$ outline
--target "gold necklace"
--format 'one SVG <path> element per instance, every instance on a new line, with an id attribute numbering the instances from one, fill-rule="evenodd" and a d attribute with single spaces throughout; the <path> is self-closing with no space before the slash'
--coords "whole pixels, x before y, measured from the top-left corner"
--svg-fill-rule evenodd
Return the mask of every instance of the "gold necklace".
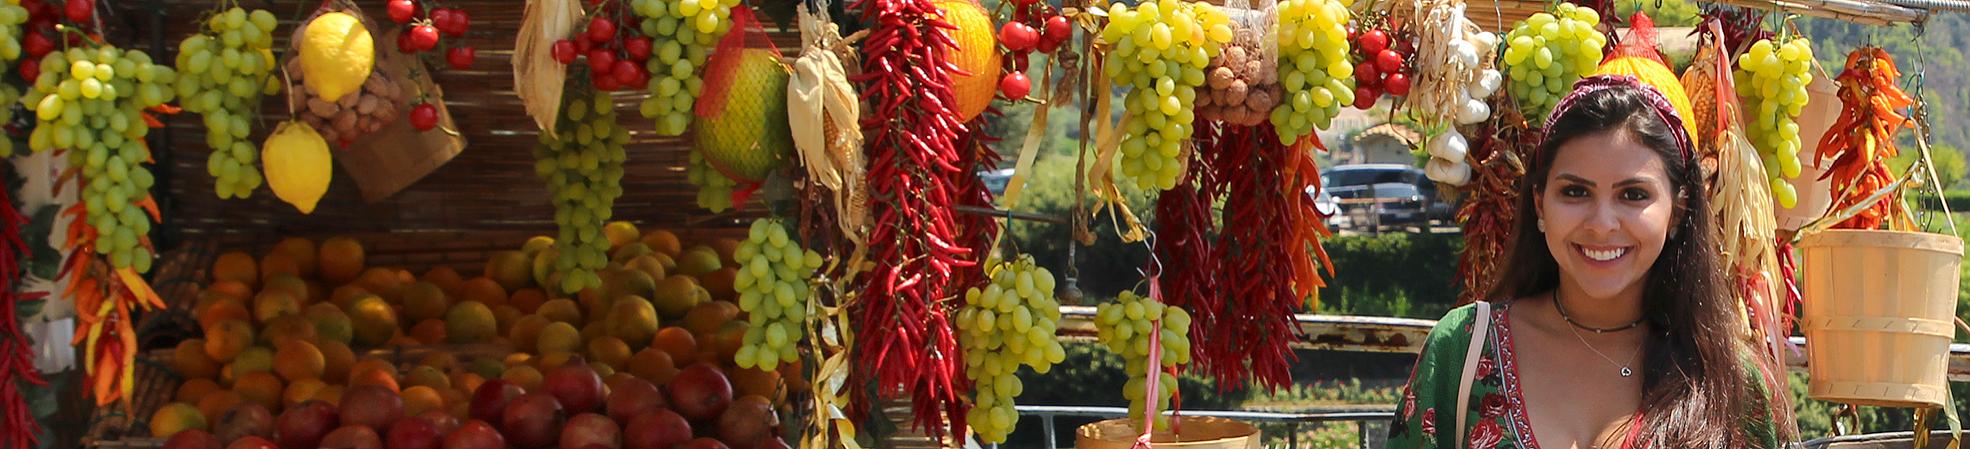
<path id="1" fill-rule="evenodd" d="M 1586 341 L 1577 328 L 1583 327 L 1575 322 L 1565 313 L 1564 308 L 1560 306 L 1561 300 L 1556 289 L 1553 296 L 1556 309 L 1559 313 L 1569 324 L 1568 329 L 1582 344 L 1612 365 L 1619 368 L 1619 373 L 1623 378 L 1632 377 L 1633 372 L 1630 366 L 1616 361 Z M 1643 322 L 1639 319 L 1634 322 L 1622 327 L 1605 331 L 1593 328 L 1588 328 L 1598 333 L 1634 328 Z M 1629 359 L 1633 359 L 1634 355 L 1630 355 Z M 1639 347 L 1636 352 L 1639 353 Z"/>

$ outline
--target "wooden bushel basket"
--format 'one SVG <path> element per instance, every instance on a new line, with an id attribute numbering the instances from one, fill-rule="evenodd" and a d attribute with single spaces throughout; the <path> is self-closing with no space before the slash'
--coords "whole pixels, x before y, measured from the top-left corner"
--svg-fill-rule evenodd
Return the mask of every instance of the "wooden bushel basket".
<path id="1" fill-rule="evenodd" d="M 1230 419 L 1214 417 L 1180 416 L 1172 418 L 1171 429 L 1181 429 L 1181 434 L 1163 429 L 1152 434 L 1152 442 L 1157 449 L 1257 449 L 1261 447 L 1259 430 L 1250 424 Z M 1136 427 L 1142 420 L 1122 418 L 1100 421 L 1082 426 L 1077 430 L 1076 449 L 1130 449 L 1142 432 Z"/>
<path id="2" fill-rule="evenodd" d="M 1946 377 L 1953 330 L 1963 245 L 1961 238 L 1941 234 L 1868 230 L 1828 230 L 1804 237 L 1797 246 L 1803 255 L 1801 274 L 1809 367 L 1809 396 L 1815 399 L 1854 404 L 1897 407 L 1943 407 L 1950 393 Z"/>

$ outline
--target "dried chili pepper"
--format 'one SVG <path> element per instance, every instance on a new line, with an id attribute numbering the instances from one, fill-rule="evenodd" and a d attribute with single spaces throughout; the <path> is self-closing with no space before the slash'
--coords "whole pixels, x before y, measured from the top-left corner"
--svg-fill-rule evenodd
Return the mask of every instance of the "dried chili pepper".
<path id="1" fill-rule="evenodd" d="M 869 107 L 861 119 L 869 162 L 866 175 L 872 229 L 867 248 L 870 265 L 853 309 L 859 327 L 854 349 L 859 366 L 849 384 L 856 386 L 855 398 L 890 398 L 906 392 L 913 398 L 916 424 L 941 440 L 946 431 L 961 436 L 966 409 L 961 384 L 962 355 L 949 317 L 956 292 L 953 270 L 973 266 L 970 249 L 958 246 L 962 226 L 953 210 L 960 201 L 956 180 L 971 175 L 958 168 L 964 158 L 958 143 L 967 129 L 954 117 L 949 66 L 954 44 L 949 25 L 929 0 L 857 0 L 852 6 L 860 9 L 870 28 L 860 75 L 853 77 Z"/>
<path id="2" fill-rule="evenodd" d="M 1191 152 L 1186 173 L 1178 185 L 1160 194 L 1155 208 L 1156 234 L 1154 249 L 1156 258 L 1162 262 L 1161 283 L 1164 303 L 1191 311 L 1193 319 L 1190 335 L 1201 337 L 1193 345 L 1193 359 L 1199 369 L 1216 376 L 1229 369 L 1243 370 L 1242 361 L 1233 353 L 1204 348 L 1202 340 L 1224 322 L 1218 315 L 1224 310 L 1226 297 L 1221 292 L 1218 255 L 1214 249 L 1215 218 L 1213 206 L 1221 191 L 1205 153 L 1215 151 L 1221 141 L 1220 126 L 1210 122 L 1201 122 L 1192 139 L 1200 150 Z M 1228 382 L 1220 382 L 1220 390 L 1238 386 Z"/>
<path id="3" fill-rule="evenodd" d="M 1503 262 L 1517 220 L 1518 182 L 1525 174 L 1524 159 L 1515 149 L 1534 148 L 1525 136 L 1537 134 L 1528 131 L 1484 129 L 1473 135 L 1484 136 L 1472 142 L 1470 157 L 1480 162 L 1474 183 L 1469 184 L 1469 195 L 1456 214 L 1464 235 L 1465 245 L 1459 259 L 1458 278 L 1462 288 L 1458 304 L 1466 304 L 1486 298 L 1497 281 L 1498 264 Z"/>
<path id="4" fill-rule="evenodd" d="M 27 221 L 14 206 L 9 192 L 0 187 L 0 414 L 8 417 L 0 420 L 0 435 L 6 435 L 0 442 L 0 446 L 19 448 L 37 447 L 40 430 L 23 396 L 18 389 L 22 382 L 34 386 L 47 385 L 33 365 L 34 353 L 21 329 L 16 314 L 18 303 L 30 299 L 19 292 L 20 287 L 21 267 L 29 253 L 20 234 Z"/>

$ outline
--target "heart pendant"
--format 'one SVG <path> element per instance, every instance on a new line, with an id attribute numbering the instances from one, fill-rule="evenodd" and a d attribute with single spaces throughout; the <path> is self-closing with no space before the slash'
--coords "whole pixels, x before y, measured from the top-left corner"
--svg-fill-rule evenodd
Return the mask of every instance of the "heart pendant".
<path id="1" fill-rule="evenodd" d="M 1622 377 L 1632 377 L 1632 370 L 1627 367 L 1622 367 L 1620 373 Z"/>

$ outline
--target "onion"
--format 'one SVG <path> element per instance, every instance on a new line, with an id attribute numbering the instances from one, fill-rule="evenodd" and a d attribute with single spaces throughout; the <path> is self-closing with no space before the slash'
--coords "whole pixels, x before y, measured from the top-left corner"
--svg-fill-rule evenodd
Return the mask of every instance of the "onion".
<path id="1" fill-rule="evenodd" d="M 1462 186 L 1469 181 L 1471 174 L 1471 167 L 1463 162 L 1434 157 L 1425 165 L 1426 176 L 1435 181 L 1456 186 Z"/>
<path id="2" fill-rule="evenodd" d="M 1463 136 L 1454 130 L 1450 130 L 1438 136 L 1430 142 L 1428 150 L 1433 157 L 1457 161 L 1462 161 L 1468 152 L 1468 142 Z"/>

